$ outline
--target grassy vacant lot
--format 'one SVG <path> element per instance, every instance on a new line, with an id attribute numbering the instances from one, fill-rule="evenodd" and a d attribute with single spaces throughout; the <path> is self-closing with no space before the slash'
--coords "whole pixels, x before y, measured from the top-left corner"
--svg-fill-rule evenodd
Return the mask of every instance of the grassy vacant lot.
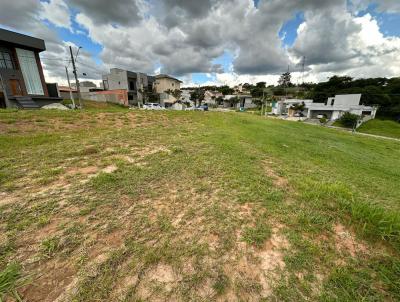
<path id="1" fill-rule="evenodd" d="M 398 138 L 400 139 L 400 123 L 390 120 L 385 120 L 375 119 L 367 122 L 360 126 L 358 129 L 359 132 L 367 133 L 377 135 L 385 136 L 389 137 Z"/>
<path id="2" fill-rule="evenodd" d="M 353 135 L 349 133 L 299 123 L 268 119 L 243 113 L 129 111 L 114 107 L 70 112 L 44 111 L 0 112 L 0 295 L 17 288 L 19 294 L 29 301 L 341 301 L 395 301 L 400 299 L 400 143 Z"/>

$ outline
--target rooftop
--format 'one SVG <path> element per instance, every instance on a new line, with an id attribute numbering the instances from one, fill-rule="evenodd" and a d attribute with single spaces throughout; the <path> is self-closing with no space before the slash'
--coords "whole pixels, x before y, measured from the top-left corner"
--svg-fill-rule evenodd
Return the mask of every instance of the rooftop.
<path id="1" fill-rule="evenodd" d="M 184 83 L 178 79 L 175 78 L 171 76 L 164 74 L 158 74 L 160 75 L 156 75 L 155 78 L 157 79 L 164 78 L 168 78 L 172 80 L 179 81 L 177 82 Z"/>
<path id="2" fill-rule="evenodd" d="M 39 51 L 43 51 L 46 50 L 45 44 L 44 40 L 36 38 L 22 34 L 0 28 L 0 41 L 5 42 L 19 46 L 34 49 Z"/>

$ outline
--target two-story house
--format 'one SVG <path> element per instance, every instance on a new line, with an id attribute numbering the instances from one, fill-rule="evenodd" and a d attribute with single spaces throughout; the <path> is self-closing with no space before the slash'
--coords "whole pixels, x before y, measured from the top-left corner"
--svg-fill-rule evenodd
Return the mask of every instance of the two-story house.
<path id="1" fill-rule="evenodd" d="M 129 105 L 139 105 L 144 103 L 147 95 L 152 93 L 153 89 L 154 77 L 150 77 L 143 73 L 135 72 L 130 71 L 117 68 L 111 68 L 110 73 L 102 76 L 103 84 L 103 88 L 106 90 L 125 90 L 127 94 L 127 97 Z"/>
<path id="2" fill-rule="evenodd" d="M 39 54 L 40 52 L 45 51 L 45 43 L 43 40 L 14 32 L 0 28 L 0 108 L 12 107 L 27 108 L 39 108 L 44 105 L 61 101 L 61 98 L 55 97 L 50 97 L 46 84 Z"/>
<path id="3" fill-rule="evenodd" d="M 172 92 L 176 91 L 180 91 L 180 84 L 183 82 L 179 80 L 168 75 L 162 74 L 155 76 L 155 82 L 154 84 L 155 92 L 160 95 L 160 103 L 165 106 L 166 105 L 172 104 L 177 101 L 177 99 L 173 94 L 172 96 Z"/>

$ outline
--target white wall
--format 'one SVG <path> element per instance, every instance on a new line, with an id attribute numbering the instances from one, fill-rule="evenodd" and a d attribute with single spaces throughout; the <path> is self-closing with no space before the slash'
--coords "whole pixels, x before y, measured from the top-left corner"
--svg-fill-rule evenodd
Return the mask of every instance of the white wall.
<path id="1" fill-rule="evenodd" d="M 356 106 L 360 104 L 361 96 L 361 94 L 349 94 L 345 95 L 336 95 L 335 98 L 334 106 Z M 330 105 L 330 103 L 327 104 Z"/>

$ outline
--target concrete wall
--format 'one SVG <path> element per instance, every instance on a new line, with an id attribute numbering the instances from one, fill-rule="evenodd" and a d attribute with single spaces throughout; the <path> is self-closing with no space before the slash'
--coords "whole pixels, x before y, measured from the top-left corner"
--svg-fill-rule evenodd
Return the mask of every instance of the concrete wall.
<path id="1" fill-rule="evenodd" d="M 85 99 L 100 102 L 107 102 L 119 104 L 126 106 L 129 106 L 127 90 L 120 89 L 118 90 L 97 91 L 95 92 L 81 93 L 82 97 L 82 99 Z"/>
<path id="2" fill-rule="evenodd" d="M 103 81 L 107 80 L 108 86 L 103 88 L 110 90 L 115 90 L 122 89 L 129 90 L 128 76 L 127 71 L 120 69 L 118 69 L 114 68 L 110 70 L 110 74 L 104 75 L 103 76 Z"/>
<path id="3" fill-rule="evenodd" d="M 71 99 L 69 90 L 68 92 L 66 91 L 60 91 L 59 93 L 61 98 L 64 99 Z M 78 93 L 76 92 L 72 92 L 72 94 L 75 100 L 79 99 L 78 98 Z"/>
<path id="4" fill-rule="evenodd" d="M 360 104 L 361 96 L 361 94 L 349 94 L 347 95 L 336 95 L 335 98 L 334 102 L 334 106 L 356 106 Z M 327 104 L 330 105 L 330 103 Z"/>

